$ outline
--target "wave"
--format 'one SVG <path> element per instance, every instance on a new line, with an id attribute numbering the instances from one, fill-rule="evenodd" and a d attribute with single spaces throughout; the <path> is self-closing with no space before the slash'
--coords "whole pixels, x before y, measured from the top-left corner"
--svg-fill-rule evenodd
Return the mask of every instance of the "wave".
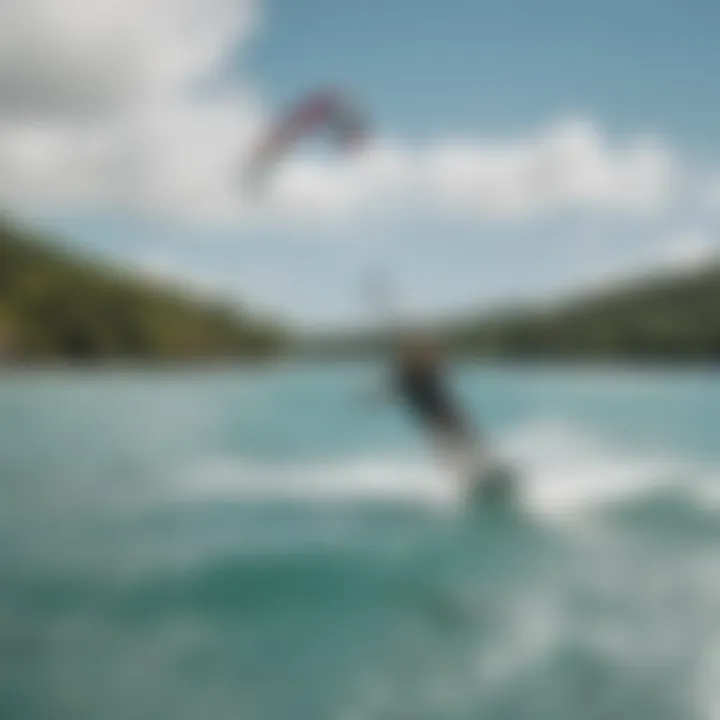
<path id="1" fill-rule="evenodd" d="M 165 502 L 207 502 L 215 500 L 310 503 L 373 503 L 396 504 L 450 512 L 462 505 L 463 495 L 450 470 L 429 453 L 379 454 L 368 452 L 331 460 L 309 460 L 292 463 L 261 463 L 229 456 L 204 457 L 184 468 L 167 471 L 157 478 L 155 486 Z M 720 507 L 719 475 L 717 468 L 703 466 L 685 458 L 639 455 L 621 450 L 580 428 L 559 422 L 541 422 L 519 429 L 499 439 L 497 452 L 519 478 L 519 504 L 536 515 L 557 518 L 583 516 L 589 512 L 675 489 L 699 502 Z"/>

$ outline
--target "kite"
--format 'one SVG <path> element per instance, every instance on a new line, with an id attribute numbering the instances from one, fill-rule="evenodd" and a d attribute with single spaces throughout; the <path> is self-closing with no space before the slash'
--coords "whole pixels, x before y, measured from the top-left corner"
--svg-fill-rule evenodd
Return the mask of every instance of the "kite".
<path id="1" fill-rule="evenodd" d="M 342 152 L 351 152 L 360 149 L 366 140 L 368 134 L 366 122 L 360 113 L 338 89 L 324 89 L 305 96 L 285 113 L 270 129 L 250 155 L 247 178 L 251 188 L 258 188 L 282 160 L 286 156 L 302 141 L 324 131 L 329 133 L 333 146 Z"/>

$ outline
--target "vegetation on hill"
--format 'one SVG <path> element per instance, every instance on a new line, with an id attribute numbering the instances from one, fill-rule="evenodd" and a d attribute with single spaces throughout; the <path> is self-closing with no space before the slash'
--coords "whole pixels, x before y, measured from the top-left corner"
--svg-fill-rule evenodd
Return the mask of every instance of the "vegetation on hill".
<path id="1" fill-rule="evenodd" d="M 147 361 L 253 357 L 274 355 L 288 348 L 287 334 L 274 325 L 216 301 L 202 299 L 184 291 L 74 254 L 0 219 L 0 355 L 18 360 L 63 360 L 82 362 L 127 359 Z M 550 306 L 523 308 L 447 323 L 442 331 L 456 350 L 469 355 L 519 359 L 530 358 L 667 361 L 680 360 L 717 361 L 720 357 L 720 263 L 692 272 L 658 275 Z M 354 357 L 377 350 L 382 338 L 347 332 L 306 339 L 295 351 L 310 356 Z"/>
<path id="2" fill-rule="evenodd" d="M 113 359 L 156 360 L 179 360 L 263 356 L 276 353 L 284 344 L 284 335 L 277 327 L 217 302 L 194 297 L 184 292 L 76 255 L 30 234 L 4 220 L 0 222 L 0 354 L 18 360 L 61 360 L 88 362 Z"/>
<path id="3" fill-rule="evenodd" d="M 660 362 L 675 361 L 720 361 L 720 265 L 715 264 L 694 272 L 656 275 L 630 280 L 596 293 L 549 304 L 540 304 L 446 321 L 430 331 L 446 340 L 450 348 L 464 355 L 512 359 L 629 360 Z M 307 356 L 336 357 L 354 357 L 374 354 L 387 345 L 387 339 L 373 334 L 344 332 L 309 338 L 302 349 Z"/>
<path id="4" fill-rule="evenodd" d="M 667 273 L 625 283 L 621 286 L 558 305 L 553 308 L 519 310 L 512 313 L 467 322 L 452 334 L 454 341 L 462 350 L 477 354 L 515 358 L 532 357 L 657 360 L 720 360 L 720 265 L 711 265 L 699 271 L 671 274 Z"/>

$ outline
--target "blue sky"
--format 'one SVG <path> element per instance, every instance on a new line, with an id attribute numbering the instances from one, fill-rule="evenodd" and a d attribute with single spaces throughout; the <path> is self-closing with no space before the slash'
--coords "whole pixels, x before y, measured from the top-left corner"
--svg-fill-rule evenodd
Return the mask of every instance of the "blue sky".
<path id="1" fill-rule="evenodd" d="M 1 71 L 17 73 L 17 83 L 0 83 L 0 122 L 13 146 L 0 144 L 0 163 L 9 179 L 0 185 L 2 206 L 64 236 L 68 242 L 191 286 L 237 299 L 305 325 L 355 323 L 368 315 L 360 287 L 368 264 L 381 264 L 393 279 L 400 306 L 416 313 L 484 308 L 516 298 L 543 297 L 649 268 L 694 265 L 716 255 L 720 212 L 720 94 L 718 87 L 720 4 L 706 0 L 681 3 L 664 0 L 547 0 L 535 3 L 506 0 L 164 0 L 151 10 L 139 0 L 106 0 L 98 11 L 90 0 L 69 0 L 63 7 L 77 22 L 48 23 L 40 0 L 27 0 L 25 16 L 4 17 L 6 32 L 24 38 Z M 280 190 L 260 213 L 241 199 L 235 207 L 237 164 L 268 121 L 299 94 L 330 82 L 347 89 L 362 105 L 374 128 L 374 146 L 352 166 L 299 152 L 278 182 Z M 558 176 L 544 187 L 531 183 L 536 168 L 549 161 Z M 51 46 L 46 63 L 30 49 Z"/>
<path id="2" fill-rule="evenodd" d="M 436 135 L 445 132 L 520 133 L 566 113 L 582 112 L 598 118 L 615 133 L 647 128 L 663 133 L 701 153 L 716 149 L 720 125 L 720 101 L 715 74 L 720 58 L 717 40 L 720 6 L 711 0 L 680 3 L 675 0 L 545 0 L 536 3 L 504 0 L 275 0 L 266 4 L 267 21 L 251 51 L 250 65 L 270 98 L 281 102 L 299 89 L 327 78 L 349 86 L 361 94 L 380 122 L 399 133 Z"/>

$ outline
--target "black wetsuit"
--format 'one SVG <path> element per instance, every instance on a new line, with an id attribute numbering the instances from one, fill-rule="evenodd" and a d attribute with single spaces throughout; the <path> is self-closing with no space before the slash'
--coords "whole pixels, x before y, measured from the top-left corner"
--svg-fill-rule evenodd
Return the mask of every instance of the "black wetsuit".
<path id="1" fill-rule="evenodd" d="M 418 363 L 400 362 L 395 372 L 395 383 L 398 392 L 418 417 L 432 430 L 455 435 L 465 435 L 467 428 L 441 378 L 439 370 L 434 366 Z"/>

